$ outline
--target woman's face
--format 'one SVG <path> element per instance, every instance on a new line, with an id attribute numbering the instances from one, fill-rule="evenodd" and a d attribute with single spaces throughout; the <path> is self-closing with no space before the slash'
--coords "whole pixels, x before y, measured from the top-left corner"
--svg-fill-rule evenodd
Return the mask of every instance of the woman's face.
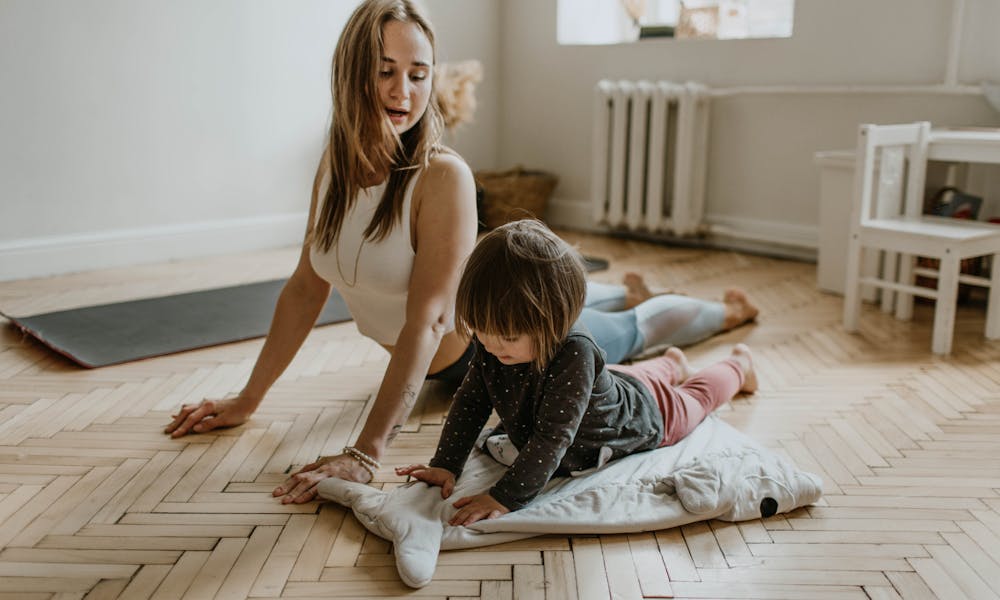
<path id="1" fill-rule="evenodd" d="M 397 133 L 402 134 L 414 126 L 424 114 L 430 98 L 433 72 L 433 52 L 429 40 L 419 27 L 413 23 L 391 20 L 382 26 L 383 52 L 378 78 L 378 91 L 382 106 Z"/>

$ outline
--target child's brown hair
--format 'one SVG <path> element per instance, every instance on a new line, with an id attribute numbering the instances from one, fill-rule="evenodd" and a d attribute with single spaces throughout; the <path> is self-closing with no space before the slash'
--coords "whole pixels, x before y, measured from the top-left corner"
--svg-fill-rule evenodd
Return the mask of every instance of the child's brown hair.
<path id="1" fill-rule="evenodd" d="M 586 293 L 586 276 L 582 260 L 577 252 L 537 220 L 520 220 L 500 226 L 483 237 L 478 243 L 468 260 L 459 285 L 456 304 L 456 325 L 468 335 L 474 330 L 494 335 L 514 337 L 527 334 L 533 341 L 536 368 L 541 371 L 551 359 L 582 311 Z"/>

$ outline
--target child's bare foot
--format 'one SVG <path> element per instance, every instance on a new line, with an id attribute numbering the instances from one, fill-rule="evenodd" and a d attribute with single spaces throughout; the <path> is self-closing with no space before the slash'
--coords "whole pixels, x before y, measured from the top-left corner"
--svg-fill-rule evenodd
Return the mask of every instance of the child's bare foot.
<path id="1" fill-rule="evenodd" d="M 744 344 L 736 344 L 732 351 L 731 356 L 739 365 L 744 375 L 744 381 L 742 386 L 739 391 L 745 393 L 754 393 L 758 388 L 758 381 L 753 366 L 752 356 L 749 347 Z"/>
<path id="2" fill-rule="evenodd" d="M 755 319 L 759 312 L 758 308 L 751 303 L 743 290 L 738 288 L 731 288 L 725 291 L 723 302 L 725 306 L 724 322 L 723 327 L 725 331 L 751 321 Z"/>
<path id="3" fill-rule="evenodd" d="M 679 347 L 669 347 L 664 354 L 664 358 L 673 364 L 677 379 L 671 383 L 675 384 L 679 384 L 684 382 L 693 374 L 693 370 L 685 355 Z"/>

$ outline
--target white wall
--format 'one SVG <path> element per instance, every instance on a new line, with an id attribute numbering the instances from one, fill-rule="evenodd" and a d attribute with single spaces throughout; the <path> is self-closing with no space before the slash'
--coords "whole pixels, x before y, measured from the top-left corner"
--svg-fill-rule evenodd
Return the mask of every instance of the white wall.
<path id="1" fill-rule="evenodd" d="M 473 122 L 469 124 L 464 124 L 448 136 L 447 143 L 460 152 L 473 169 L 491 169 L 496 167 L 499 146 L 498 135 L 500 126 L 501 51 L 500 4 L 505 0 L 423 0 L 434 24 L 440 61 L 461 61 L 471 59 L 479 60 L 483 66 L 483 80 L 476 88 L 477 105 Z"/>
<path id="2" fill-rule="evenodd" d="M 149 0 L 2 0 L 0 14 L 0 280 L 296 243 L 301 237 L 311 180 L 329 114 L 329 63 L 335 41 L 355 1 L 297 0 L 294 4 L 232 0 L 153 2 Z M 427 0 L 443 60 L 480 59 L 485 68 L 476 120 L 450 140 L 476 169 L 522 165 L 550 170 L 562 177 L 551 212 L 555 222 L 586 227 L 588 211 L 592 87 L 601 78 L 698 80 L 716 88 L 749 85 L 932 85 L 944 82 L 952 0 L 797 0 L 794 38 L 774 40 L 653 40 L 627 45 L 589 47 L 556 45 L 556 0 Z M 818 174 L 812 159 L 814 151 L 851 147 L 857 122 L 929 119 L 939 124 L 998 125 L 1000 117 L 980 96 L 935 94 L 743 95 L 713 100 L 707 211 L 712 222 L 808 249 L 816 243 L 818 220 Z M 958 82 L 1000 81 L 1000 39 L 994 33 L 1000 10 L 997 0 L 966 0 Z"/>
<path id="3" fill-rule="evenodd" d="M 588 214 L 592 89 L 599 79 L 695 80 L 716 88 L 777 85 L 934 85 L 944 83 L 953 0 L 837 0 L 797 0 L 793 38 L 785 39 L 708 41 L 694 40 L 650 40 L 614 46 L 559 46 L 555 41 L 557 0 L 508 0 L 503 3 L 502 42 L 504 70 L 499 162 L 503 165 L 519 163 L 553 171 L 561 177 L 549 220 L 567 225 L 587 226 Z M 924 119 L 946 125 L 999 125 L 1000 117 L 980 95 L 804 94 L 744 95 L 714 99 L 712 105 L 706 211 L 709 221 L 802 248 L 815 247 L 818 222 L 818 176 L 812 155 L 819 150 L 853 147 L 858 122 L 888 122 Z M 966 0 L 959 68 L 959 83 L 975 84 L 982 80 L 1000 81 L 1000 41 L 993 25 L 1000 20 L 1000 3 L 995 0 Z"/>
<path id="4" fill-rule="evenodd" d="M 169 2 L 146 0 L 2 0 L 0 8 L 0 280 L 296 243 L 302 237 L 313 172 L 323 145 L 330 109 L 330 59 L 338 36 L 356 1 L 296 0 L 295 4 L 238 0 L 177 0 Z M 480 59 L 486 70 L 477 122 L 459 131 L 454 143 L 475 168 L 494 167 L 497 146 L 499 45 L 497 0 L 463 1 L 459 11 L 455 2 L 436 0 L 426 3 L 438 31 L 440 60 Z"/>

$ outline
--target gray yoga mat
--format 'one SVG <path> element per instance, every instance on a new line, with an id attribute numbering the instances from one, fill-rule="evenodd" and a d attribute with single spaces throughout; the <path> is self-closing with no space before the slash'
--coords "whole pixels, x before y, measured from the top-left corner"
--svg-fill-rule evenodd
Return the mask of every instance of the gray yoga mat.
<path id="1" fill-rule="evenodd" d="M 188 293 L 73 309 L 29 316 L 11 316 L 0 312 L 16 326 L 50 348 L 86 368 L 100 367 L 264 336 L 268 330 L 276 303 L 285 279 L 261 282 Z M 352 320 L 343 300 L 333 289 L 316 325 L 323 325 Z M 588 272 L 608 268 L 607 260 L 585 257 Z"/>
<path id="2" fill-rule="evenodd" d="M 92 368 L 116 364 L 210 346 L 260 337 L 267 333 L 284 279 L 75 309 L 21 317 L 1 314 L 23 331 L 57 352 L 64 355 L 83 367 Z M 343 300 L 334 289 L 316 325 L 323 325 L 350 320 L 350 315 Z"/>

